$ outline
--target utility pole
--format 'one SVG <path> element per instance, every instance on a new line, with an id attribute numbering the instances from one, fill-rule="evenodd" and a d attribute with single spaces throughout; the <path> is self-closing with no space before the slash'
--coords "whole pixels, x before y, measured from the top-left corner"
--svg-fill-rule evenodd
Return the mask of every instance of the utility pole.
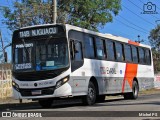
<path id="1" fill-rule="evenodd" d="M 20 16 L 19 21 L 19 28 L 23 27 L 22 26 L 22 9 L 21 7 L 19 13 L 20 11 L 19 16 L 20 14 L 19 18 Z"/>
<path id="2" fill-rule="evenodd" d="M 5 52 L 4 45 L 2 37 L 1 30 L 0 31 L 0 36 L 2 48 L 3 56 L 3 62 L 6 62 L 4 61 L 5 57 Z"/>
<path id="3" fill-rule="evenodd" d="M 54 24 L 56 24 L 57 16 L 57 0 L 52 0 L 52 20 Z"/>

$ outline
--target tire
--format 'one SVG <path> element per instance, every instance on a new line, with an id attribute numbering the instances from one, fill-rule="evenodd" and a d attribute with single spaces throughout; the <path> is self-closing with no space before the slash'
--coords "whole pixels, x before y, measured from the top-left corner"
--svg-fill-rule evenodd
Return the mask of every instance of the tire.
<path id="1" fill-rule="evenodd" d="M 103 95 L 98 95 L 96 99 L 96 102 L 104 102 L 105 101 L 105 97 L 107 96 Z"/>
<path id="2" fill-rule="evenodd" d="M 132 91 L 131 93 L 125 93 L 124 95 L 124 99 L 137 99 L 138 98 L 139 88 L 138 84 L 135 80 L 134 82 L 133 80 Z"/>
<path id="3" fill-rule="evenodd" d="M 45 100 L 40 100 L 38 101 L 41 107 L 44 108 L 50 108 L 52 106 L 53 100 L 54 99 L 43 99 Z"/>
<path id="4" fill-rule="evenodd" d="M 90 81 L 88 86 L 88 90 L 87 95 L 82 98 L 82 101 L 84 105 L 93 105 L 95 103 L 96 99 L 96 94 L 97 92 L 94 84 L 92 84 L 94 83 Z"/>

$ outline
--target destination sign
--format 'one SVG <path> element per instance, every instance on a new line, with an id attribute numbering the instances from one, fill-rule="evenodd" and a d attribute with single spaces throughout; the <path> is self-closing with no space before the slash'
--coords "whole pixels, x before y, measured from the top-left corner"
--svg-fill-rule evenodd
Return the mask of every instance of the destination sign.
<path id="1" fill-rule="evenodd" d="M 47 35 L 56 34 L 57 32 L 57 28 L 55 27 L 49 27 L 51 28 L 46 28 L 36 29 L 23 31 L 19 32 L 19 36 L 20 38 L 31 37 L 38 36 Z"/>

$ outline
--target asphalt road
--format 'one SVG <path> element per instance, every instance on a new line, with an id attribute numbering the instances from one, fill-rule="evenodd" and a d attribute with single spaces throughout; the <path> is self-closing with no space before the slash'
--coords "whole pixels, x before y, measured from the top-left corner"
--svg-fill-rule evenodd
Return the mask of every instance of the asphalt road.
<path id="1" fill-rule="evenodd" d="M 136 100 L 124 100 L 123 97 L 113 98 L 108 100 L 106 96 L 106 100 L 102 103 L 96 103 L 95 105 L 91 106 L 84 106 L 82 105 L 80 100 L 60 100 L 54 101 L 54 102 L 51 108 L 47 109 L 45 109 L 41 108 L 37 102 L 35 102 L 19 104 L 12 103 L 8 104 L 1 104 L 0 107 L 0 111 L 6 111 L 11 112 L 9 111 L 20 113 L 32 112 L 33 113 L 40 113 L 42 116 L 42 118 L 32 118 L 34 119 L 43 120 L 41 119 L 49 120 L 54 118 L 54 120 L 62 120 L 60 119 L 66 120 L 70 120 L 74 119 L 78 120 L 83 119 L 91 120 L 95 119 L 102 120 L 160 120 L 160 94 L 157 94 L 153 95 L 145 95 L 141 96 Z M 28 120 L 30 118 L 18 118 L 20 119 Z M 0 119 L 5 120 L 9 118 L 7 118 L 0 118 Z M 17 118 L 11 118 L 16 120 Z M 138 116 L 143 115 L 140 117 Z"/>

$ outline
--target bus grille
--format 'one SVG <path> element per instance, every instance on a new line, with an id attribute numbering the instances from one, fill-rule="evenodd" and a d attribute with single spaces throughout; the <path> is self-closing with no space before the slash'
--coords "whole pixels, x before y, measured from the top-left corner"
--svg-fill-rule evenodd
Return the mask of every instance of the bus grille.
<path id="1" fill-rule="evenodd" d="M 19 89 L 20 92 L 22 96 L 35 96 L 48 95 L 52 95 L 54 93 L 55 87 L 49 87 L 51 88 L 47 88 L 35 89 Z M 41 90 L 41 94 L 33 95 L 32 92 L 36 90 Z"/>

